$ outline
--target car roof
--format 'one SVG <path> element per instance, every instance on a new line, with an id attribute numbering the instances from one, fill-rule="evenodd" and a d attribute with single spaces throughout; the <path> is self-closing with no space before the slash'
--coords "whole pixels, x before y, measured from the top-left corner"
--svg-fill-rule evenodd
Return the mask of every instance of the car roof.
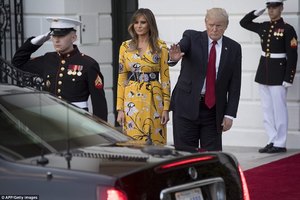
<path id="1" fill-rule="evenodd" d="M 0 96 L 5 95 L 16 94 L 20 94 L 26 92 L 24 93 L 31 92 L 36 92 L 38 91 L 33 88 L 27 87 L 22 87 L 14 85 L 0 83 Z"/>

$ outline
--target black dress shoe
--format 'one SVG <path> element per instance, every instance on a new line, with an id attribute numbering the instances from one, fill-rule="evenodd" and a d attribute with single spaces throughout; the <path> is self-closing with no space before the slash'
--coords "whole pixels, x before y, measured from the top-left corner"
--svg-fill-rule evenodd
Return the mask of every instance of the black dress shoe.
<path id="1" fill-rule="evenodd" d="M 259 149 L 258 152 L 261 153 L 267 153 L 269 149 L 273 147 L 273 143 L 270 143 L 268 144 L 264 147 Z"/>
<path id="2" fill-rule="evenodd" d="M 285 152 L 288 150 L 284 147 L 276 147 L 275 146 L 271 147 L 270 149 L 268 149 L 267 153 L 280 153 Z"/>

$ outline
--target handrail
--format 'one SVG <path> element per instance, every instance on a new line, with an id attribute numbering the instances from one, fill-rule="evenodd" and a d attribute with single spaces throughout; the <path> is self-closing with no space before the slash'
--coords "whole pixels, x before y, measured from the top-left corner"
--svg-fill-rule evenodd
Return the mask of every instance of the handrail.
<path id="1" fill-rule="evenodd" d="M 36 74 L 31 74 L 33 73 L 23 71 L 15 67 L 10 63 L 2 57 L 0 55 L 0 83 L 6 83 L 23 87 L 27 86 L 35 88 L 39 90 L 42 90 L 43 83 L 43 79 L 41 77 Z"/>

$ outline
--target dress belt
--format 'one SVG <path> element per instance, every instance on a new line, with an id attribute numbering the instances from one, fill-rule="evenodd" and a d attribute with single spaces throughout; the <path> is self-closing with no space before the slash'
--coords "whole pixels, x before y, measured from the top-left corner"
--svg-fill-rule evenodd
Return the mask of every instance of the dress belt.
<path id="1" fill-rule="evenodd" d="M 159 79 L 159 72 L 148 72 L 150 73 L 142 72 L 128 72 L 128 80 L 136 81 L 139 82 L 143 82 L 158 81 Z"/>
<path id="2" fill-rule="evenodd" d="M 72 102 L 72 104 L 80 108 L 87 108 L 88 106 L 88 102 L 87 101 L 84 101 L 80 102 Z"/>
<path id="3" fill-rule="evenodd" d="M 262 51 L 262 56 L 272 58 L 286 58 L 286 55 L 288 54 L 284 53 L 269 53 Z"/>

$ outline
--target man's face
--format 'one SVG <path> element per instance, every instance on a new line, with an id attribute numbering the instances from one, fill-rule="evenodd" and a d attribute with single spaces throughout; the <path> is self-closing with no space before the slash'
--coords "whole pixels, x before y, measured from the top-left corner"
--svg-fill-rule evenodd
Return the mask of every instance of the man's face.
<path id="1" fill-rule="evenodd" d="M 281 5 L 277 6 L 270 6 L 266 7 L 268 8 L 268 13 L 271 20 L 273 21 L 277 20 L 281 18 L 281 14 L 283 9 L 283 6 Z"/>
<path id="2" fill-rule="evenodd" d="M 72 31 L 66 35 L 62 36 L 52 36 L 52 39 L 53 45 L 56 51 L 62 54 L 68 53 L 73 50 L 73 44 L 76 40 L 77 37 L 75 32 L 73 31 Z"/>
<path id="3" fill-rule="evenodd" d="M 227 28 L 227 21 L 223 18 L 219 17 L 208 17 L 205 22 L 207 31 L 208 37 L 215 41 L 219 40 L 222 36 Z"/>

